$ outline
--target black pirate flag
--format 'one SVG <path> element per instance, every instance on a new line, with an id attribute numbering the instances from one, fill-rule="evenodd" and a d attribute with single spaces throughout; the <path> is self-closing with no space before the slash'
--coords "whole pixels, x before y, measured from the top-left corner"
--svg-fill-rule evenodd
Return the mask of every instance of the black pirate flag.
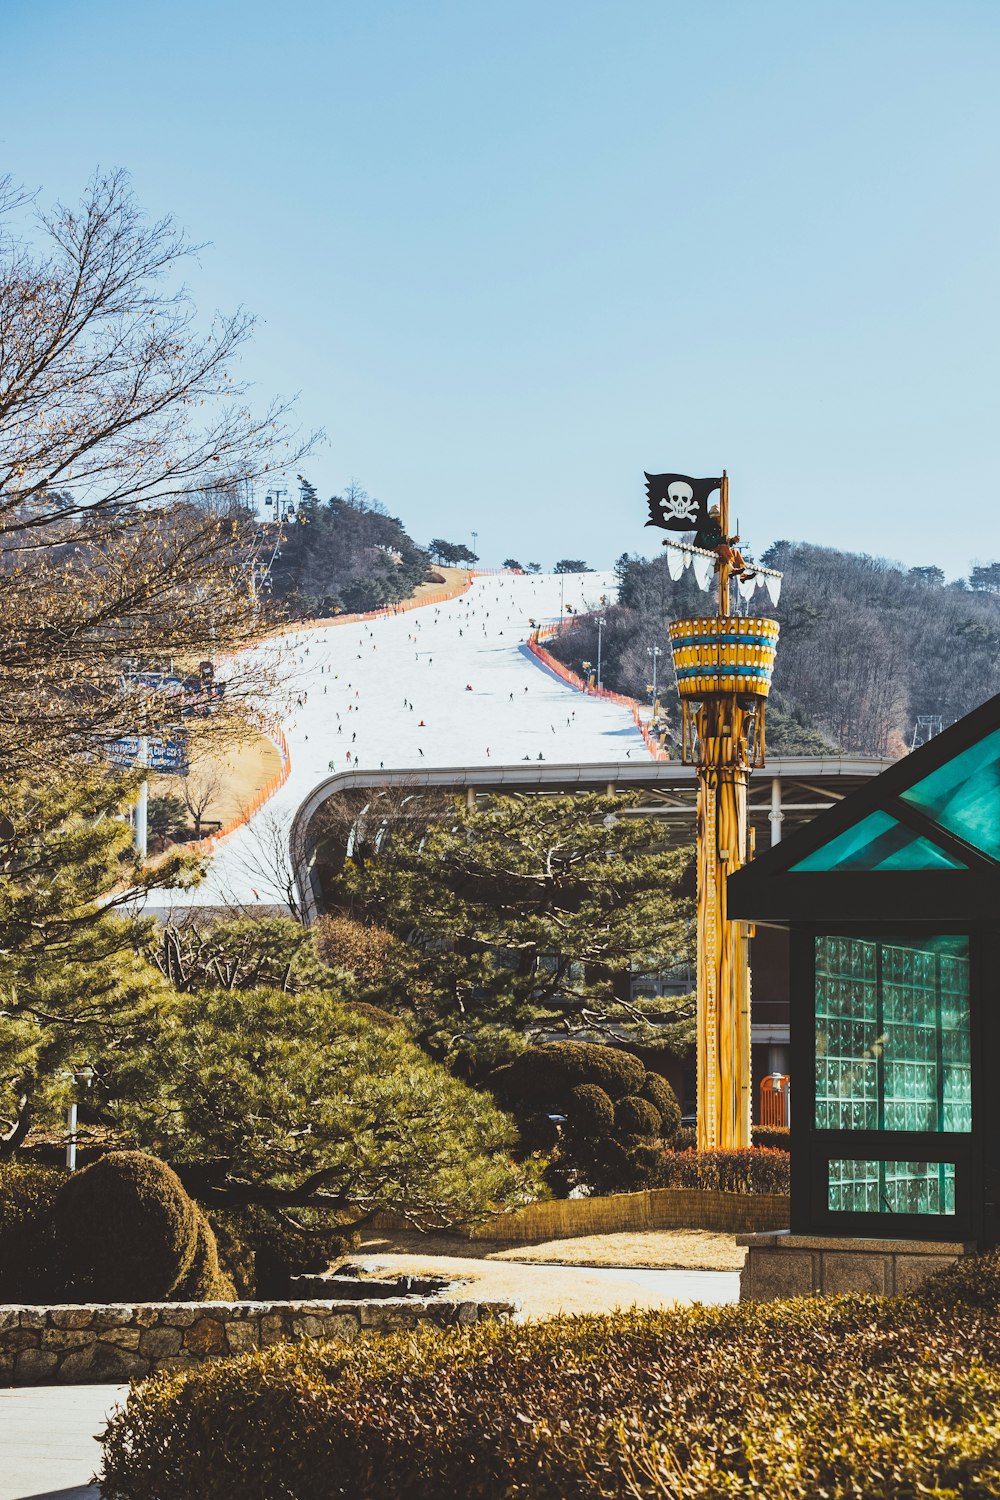
<path id="1" fill-rule="evenodd" d="M 697 478 L 673 473 L 646 475 L 650 518 L 645 525 L 680 531 L 699 531 L 707 519 L 709 496 L 721 487 L 721 478 Z"/>

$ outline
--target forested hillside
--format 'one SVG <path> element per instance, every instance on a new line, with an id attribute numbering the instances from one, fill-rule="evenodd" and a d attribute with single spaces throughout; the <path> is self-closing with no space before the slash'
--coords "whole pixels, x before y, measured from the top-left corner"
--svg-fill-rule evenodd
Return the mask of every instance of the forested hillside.
<path id="1" fill-rule="evenodd" d="M 288 618 L 323 618 L 342 611 L 368 611 L 407 597 L 431 574 L 430 555 L 413 541 L 399 520 L 355 485 L 344 495 L 320 502 L 315 487 L 303 480 L 295 518 L 283 524 L 283 537 L 270 570 L 272 596 Z"/>
<path id="2" fill-rule="evenodd" d="M 779 605 L 774 609 L 763 589 L 757 591 L 750 612 L 777 616 L 782 628 L 768 727 L 768 746 L 775 752 L 816 752 L 828 747 L 874 755 L 899 754 L 909 747 L 917 715 L 940 715 L 945 727 L 1000 689 L 1000 567 L 974 566 L 969 579 L 946 584 L 938 567 L 908 569 L 884 559 L 782 541 L 769 548 L 762 561 L 785 572 Z M 660 644 L 659 680 L 666 685 L 665 704 L 677 704 L 666 629 L 670 620 L 714 609 L 710 594 L 699 590 L 689 569 L 677 583 L 670 579 L 664 554 L 651 560 L 619 558 L 620 603 L 605 612 L 602 672 L 605 685 L 644 700 L 652 669 L 647 647 Z M 577 620 L 553 647 L 554 653 L 578 671 L 581 660 L 597 661 L 597 626 L 592 616 Z"/>

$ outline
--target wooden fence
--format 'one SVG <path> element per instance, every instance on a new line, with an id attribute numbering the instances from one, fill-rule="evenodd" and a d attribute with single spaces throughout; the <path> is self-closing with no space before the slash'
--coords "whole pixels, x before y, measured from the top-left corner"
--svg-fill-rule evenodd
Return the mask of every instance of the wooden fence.
<path id="1" fill-rule="evenodd" d="M 746 1194 L 694 1188 L 669 1188 L 591 1197 L 536 1202 L 463 1231 L 468 1240 L 515 1244 L 529 1244 L 561 1239 L 615 1233 L 683 1229 L 697 1229 L 730 1233 L 750 1233 L 789 1228 L 789 1197 L 778 1194 Z M 405 1217 L 391 1212 L 378 1215 L 371 1227 L 388 1231 L 403 1231 L 411 1228 Z"/>
<path id="2" fill-rule="evenodd" d="M 595 1197 L 538 1202 L 511 1213 L 499 1216 L 470 1231 L 469 1239 L 524 1244 L 554 1239 L 632 1231 L 636 1232 L 682 1228 L 732 1232 L 752 1232 L 789 1227 L 789 1203 L 788 1196 L 732 1193 L 713 1190 L 667 1188 Z"/>

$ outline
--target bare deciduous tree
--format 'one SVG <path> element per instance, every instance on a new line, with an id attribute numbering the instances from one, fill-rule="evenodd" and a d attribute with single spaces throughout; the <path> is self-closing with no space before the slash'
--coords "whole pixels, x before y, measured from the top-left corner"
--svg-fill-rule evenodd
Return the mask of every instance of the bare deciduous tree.
<path id="1" fill-rule="evenodd" d="M 182 795 L 185 806 L 192 819 L 194 827 L 194 836 L 196 840 L 202 838 L 203 826 L 210 807 L 217 801 L 223 786 L 222 775 L 217 765 L 207 761 L 192 769 L 182 780 Z"/>
<path id="2" fill-rule="evenodd" d="M 261 414 L 251 412 L 232 368 L 253 324 L 242 309 L 198 333 L 190 296 L 175 278 L 192 248 L 170 218 L 147 220 L 135 203 L 125 174 L 94 177 L 79 205 L 37 215 L 32 231 L 21 223 L 26 201 L 9 183 L 0 183 L 0 632 L 6 647 L 0 667 L 0 764 L 63 757 L 129 730 L 156 732 L 185 716 L 221 723 L 220 703 L 158 691 L 121 675 L 124 656 L 151 667 L 173 660 L 190 674 L 202 659 L 252 640 L 260 625 L 252 583 L 257 529 L 251 498 L 254 481 L 301 459 L 286 430 L 287 407 L 275 403 Z M 238 702 L 241 686 L 233 672 L 226 700 Z"/>

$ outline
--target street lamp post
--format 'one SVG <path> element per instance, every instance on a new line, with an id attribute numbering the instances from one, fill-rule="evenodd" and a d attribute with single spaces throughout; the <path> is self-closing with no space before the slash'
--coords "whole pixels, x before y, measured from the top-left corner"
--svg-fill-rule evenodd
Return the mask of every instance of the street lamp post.
<path id="1" fill-rule="evenodd" d="M 597 686 L 599 690 L 602 688 L 602 637 L 603 629 L 606 623 L 605 617 L 599 616 L 597 620 L 598 630 L 597 674 Z"/>
<path id="2" fill-rule="evenodd" d="M 471 533 L 473 545 L 472 550 L 477 561 L 478 559 L 477 544 L 478 536 L 478 532 L 474 529 Z"/>
<path id="3" fill-rule="evenodd" d="M 67 1127 L 65 1161 L 67 1171 L 71 1172 L 76 1170 L 78 1122 L 78 1101 L 79 1091 L 83 1088 L 89 1088 L 95 1075 L 94 1070 L 89 1064 L 79 1066 L 72 1066 L 68 1076 L 72 1079 L 73 1089 L 72 1099 L 67 1108 L 66 1123 Z"/>
<path id="4" fill-rule="evenodd" d="M 139 738 L 139 751 L 135 762 L 136 766 L 143 770 L 143 778 L 138 793 L 134 816 L 134 847 L 139 860 L 145 862 L 148 854 L 148 797 L 149 739 L 145 734 Z"/>
<path id="5" fill-rule="evenodd" d="M 652 686 L 653 710 L 658 717 L 657 700 L 658 659 L 662 654 L 662 648 L 657 645 L 647 646 L 646 650 L 652 661 L 652 675 L 653 679 Z"/>

